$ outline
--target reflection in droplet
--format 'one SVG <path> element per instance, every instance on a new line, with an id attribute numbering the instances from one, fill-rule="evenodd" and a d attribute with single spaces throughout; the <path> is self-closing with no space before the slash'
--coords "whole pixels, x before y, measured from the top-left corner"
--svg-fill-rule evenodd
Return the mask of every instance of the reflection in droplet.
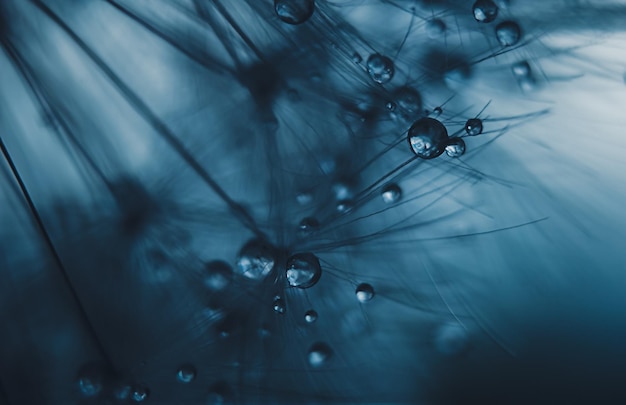
<path id="1" fill-rule="evenodd" d="M 314 0 L 274 0 L 274 8 L 277 15 L 283 22 L 294 25 L 302 24 L 310 18 L 314 11 Z"/>
<path id="2" fill-rule="evenodd" d="M 468 136 L 476 136 L 482 133 L 483 129 L 483 121 L 477 118 L 472 118 L 467 120 L 464 128 Z"/>
<path id="3" fill-rule="evenodd" d="M 465 143 L 462 138 L 454 137 L 449 139 L 448 143 L 445 149 L 446 153 L 449 157 L 456 158 L 460 157 L 465 153 L 466 147 Z"/>
<path id="4" fill-rule="evenodd" d="M 391 183 L 384 186 L 381 195 L 383 200 L 386 204 L 390 204 L 395 203 L 399 201 L 402 195 L 402 191 L 400 187 L 395 183 Z"/>
<path id="5" fill-rule="evenodd" d="M 142 384 L 137 384 L 132 387 L 130 397 L 132 401 L 137 402 L 142 402 L 148 399 L 150 393 L 148 387 Z"/>
<path id="6" fill-rule="evenodd" d="M 368 58 L 367 63 L 367 69 L 369 74 L 373 81 L 377 83 L 382 84 L 389 82 L 393 78 L 395 71 L 394 63 L 391 59 L 385 56 L 378 54 L 373 54 Z"/>
<path id="7" fill-rule="evenodd" d="M 496 30 L 495 31 L 497 40 L 501 45 L 505 47 L 514 45 L 518 43 L 521 37 L 521 30 L 518 24 L 512 21 L 504 21 L 496 26 Z"/>
<path id="8" fill-rule="evenodd" d="M 180 367 L 179 368 L 177 372 L 177 380 L 183 383 L 189 383 L 191 382 L 195 379 L 196 375 L 196 370 L 194 366 L 189 364 L 185 364 Z"/>
<path id="9" fill-rule="evenodd" d="M 292 256 L 288 259 L 286 269 L 286 277 L 289 285 L 304 289 L 309 288 L 316 284 L 319 280 L 322 272 L 319 260 L 316 256 L 310 253 L 300 253 Z"/>
<path id="10" fill-rule="evenodd" d="M 237 261 L 237 272 L 247 278 L 257 280 L 263 279 L 273 270 L 275 262 L 275 253 L 273 248 L 265 242 L 258 239 L 253 239 L 245 244 L 240 251 Z"/>
<path id="11" fill-rule="evenodd" d="M 274 297 L 273 302 L 273 311 L 279 314 L 284 314 L 286 310 L 285 301 L 278 295 Z"/>
<path id="12" fill-rule="evenodd" d="M 489 23 L 493 21 L 497 17 L 498 13 L 498 8 L 496 4 L 491 0 L 477 0 L 473 6 L 473 14 L 476 21 L 483 23 Z"/>

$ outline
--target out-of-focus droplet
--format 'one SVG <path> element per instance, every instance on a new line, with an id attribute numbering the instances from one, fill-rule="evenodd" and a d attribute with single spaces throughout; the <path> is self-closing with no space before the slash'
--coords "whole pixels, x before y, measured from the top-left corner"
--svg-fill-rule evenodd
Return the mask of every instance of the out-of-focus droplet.
<path id="1" fill-rule="evenodd" d="M 467 120 L 464 128 L 468 136 L 476 136 L 481 134 L 483 130 L 483 123 L 481 119 L 476 118 L 472 118 Z"/>
<path id="2" fill-rule="evenodd" d="M 332 187 L 333 192 L 336 200 L 343 200 L 351 198 L 353 194 L 351 187 L 347 184 L 343 182 L 336 182 Z"/>
<path id="3" fill-rule="evenodd" d="M 114 384 L 112 391 L 113 398 L 114 398 L 121 401 L 125 401 L 129 399 L 131 394 L 132 387 L 128 384 L 123 382 L 118 382 Z"/>
<path id="4" fill-rule="evenodd" d="M 444 152 L 448 139 L 448 135 L 447 130 L 441 122 L 433 118 L 425 117 L 416 121 L 411 127 L 408 132 L 408 141 L 414 153 L 419 157 L 425 159 L 431 159 L 439 156 Z"/>
<path id="5" fill-rule="evenodd" d="M 301 205 L 305 205 L 309 204 L 313 201 L 313 197 L 311 193 L 309 192 L 301 192 L 296 195 L 296 201 Z"/>
<path id="6" fill-rule="evenodd" d="M 148 388 L 146 385 L 142 384 L 137 384 L 132 386 L 130 395 L 130 399 L 135 402 L 142 402 L 148 399 L 150 393 Z"/>
<path id="7" fill-rule="evenodd" d="M 514 75 L 519 78 L 521 77 L 525 77 L 530 76 L 531 72 L 531 68 L 527 61 L 520 61 L 511 65 L 511 69 Z"/>
<path id="8" fill-rule="evenodd" d="M 399 201 L 402 195 L 402 191 L 400 187 L 395 183 L 391 183 L 384 186 L 382 190 L 381 194 L 383 201 L 387 204 L 391 204 Z"/>
<path id="9" fill-rule="evenodd" d="M 317 312 L 314 310 L 310 310 L 306 311 L 304 316 L 305 322 L 309 323 L 313 323 L 317 320 L 318 316 Z"/>
<path id="10" fill-rule="evenodd" d="M 380 84 L 384 84 L 388 82 L 393 78 L 395 71 L 394 63 L 391 59 L 385 56 L 378 54 L 372 54 L 367 61 L 367 69 L 369 74 L 373 81 Z"/>
<path id="11" fill-rule="evenodd" d="M 85 368 L 79 372 L 78 380 L 78 384 L 81 394 L 87 397 L 93 397 L 97 395 L 101 392 L 103 388 L 104 378 L 103 374 L 95 368 Z"/>
<path id="12" fill-rule="evenodd" d="M 316 256 L 311 253 L 300 253 L 292 256 L 288 259 L 286 269 L 286 277 L 290 286 L 296 287 L 304 289 L 309 288 L 316 284 L 319 280 L 322 272 L 319 260 Z"/>
<path id="13" fill-rule="evenodd" d="M 281 296 L 276 295 L 273 300 L 273 311 L 279 314 L 284 314 L 286 310 L 285 302 L 282 298 Z"/>
<path id="14" fill-rule="evenodd" d="M 495 20 L 498 14 L 498 8 L 496 4 L 491 0 L 477 0 L 474 4 L 472 9 L 475 20 L 482 23 L 489 23 Z"/>
<path id="15" fill-rule="evenodd" d="M 430 39 L 435 39 L 441 37 L 445 33 L 446 29 L 446 25 L 442 20 L 438 19 L 432 19 L 426 22 L 426 32 Z"/>
<path id="16" fill-rule="evenodd" d="M 371 285 L 366 283 L 363 283 L 358 285 L 355 292 L 357 300 L 362 303 L 368 302 L 369 301 L 373 298 L 375 294 L 374 289 Z"/>
<path id="17" fill-rule="evenodd" d="M 237 272 L 247 278 L 255 280 L 260 280 L 264 278 L 273 270 L 275 262 L 275 253 L 273 247 L 267 243 L 258 239 L 253 239 L 245 244 L 240 251 L 237 260 Z"/>
<path id="18" fill-rule="evenodd" d="M 438 328 L 435 334 L 435 348 L 442 354 L 451 356 L 460 354 L 466 350 L 468 346 L 468 335 L 466 330 L 458 323 L 445 323 Z"/>
<path id="19" fill-rule="evenodd" d="M 355 51 L 352 55 L 352 61 L 357 64 L 361 63 L 362 62 L 362 58 L 360 54 L 359 53 Z"/>
<path id="20" fill-rule="evenodd" d="M 232 393 L 230 387 L 227 383 L 223 382 L 219 382 L 212 385 L 209 389 L 206 405 L 225 405 L 229 404 L 232 399 Z"/>
<path id="21" fill-rule="evenodd" d="M 195 368 L 194 366 L 189 364 L 185 364 L 185 365 L 180 366 L 178 370 L 177 371 L 177 380 L 183 383 L 188 383 L 192 382 L 195 378 L 197 373 Z"/>
<path id="22" fill-rule="evenodd" d="M 464 154 L 466 149 L 466 145 L 463 139 L 458 137 L 450 138 L 445 148 L 446 153 L 449 157 L 456 158 L 460 157 Z"/>
<path id="23" fill-rule="evenodd" d="M 349 212 L 353 210 L 354 206 L 354 202 L 352 200 L 346 199 L 347 200 L 342 200 L 338 202 L 336 208 L 338 212 L 344 214 Z"/>
<path id="24" fill-rule="evenodd" d="M 497 40 L 501 45 L 505 47 L 514 45 L 518 43 L 521 37 L 521 30 L 519 26 L 516 22 L 510 21 L 504 21 L 496 26 L 495 32 Z"/>
<path id="25" fill-rule="evenodd" d="M 321 342 L 317 342 L 312 345 L 309 349 L 307 355 L 310 366 L 314 368 L 318 368 L 323 366 L 330 360 L 333 355 L 332 349 L 325 343 Z"/>
<path id="26" fill-rule="evenodd" d="M 277 15 L 283 22 L 294 25 L 302 24 L 306 21 L 313 15 L 315 3 L 314 0 L 274 0 L 274 8 Z"/>
<path id="27" fill-rule="evenodd" d="M 307 235 L 312 233 L 318 230 L 319 228 L 319 222 L 314 218 L 308 217 L 303 219 L 302 219 L 299 224 L 298 229 L 301 235 Z"/>
<path id="28" fill-rule="evenodd" d="M 205 264 L 204 281 L 204 285 L 209 289 L 213 291 L 220 291 L 226 288 L 232 280 L 232 269 L 230 265 L 223 261 L 211 261 Z"/>

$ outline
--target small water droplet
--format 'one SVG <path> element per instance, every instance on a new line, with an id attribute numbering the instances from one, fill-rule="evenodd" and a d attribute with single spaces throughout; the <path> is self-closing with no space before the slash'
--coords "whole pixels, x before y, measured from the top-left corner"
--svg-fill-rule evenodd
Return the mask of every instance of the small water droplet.
<path id="1" fill-rule="evenodd" d="M 311 367 L 317 368 L 321 367 L 327 363 L 333 355 L 332 349 L 325 343 L 320 342 L 315 343 L 309 348 L 307 358 L 308 356 L 308 361 Z"/>
<path id="2" fill-rule="evenodd" d="M 393 78 L 395 71 L 394 63 L 391 59 L 385 56 L 378 54 L 372 54 L 367 61 L 367 69 L 370 76 L 375 82 L 380 84 L 384 84 L 388 82 Z"/>
<path id="3" fill-rule="evenodd" d="M 360 54 L 359 53 L 355 51 L 352 55 L 352 61 L 357 64 L 361 63 L 362 62 L 362 58 Z"/>
<path id="4" fill-rule="evenodd" d="M 286 269 L 286 277 L 289 285 L 304 289 L 309 288 L 316 284 L 319 280 L 322 272 L 319 260 L 316 256 L 310 253 L 300 253 L 292 256 L 288 259 Z"/>
<path id="5" fill-rule="evenodd" d="M 217 260 L 219 261 L 211 261 L 205 264 L 204 281 L 204 285 L 212 291 L 220 291 L 226 288 L 231 281 L 232 277 L 232 268 L 227 262 Z"/>
<path id="6" fill-rule="evenodd" d="M 317 312 L 314 310 L 310 310 L 306 311 L 304 316 L 305 322 L 309 323 L 313 323 L 317 320 L 318 316 Z"/>
<path id="7" fill-rule="evenodd" d="M 298 228 L 301 235 L 308 235 L 318 230 L 319 228 L 319 223 L 315 218 L 307 217 L 303 219 L 300 221 Z"/>
<path id="8" fill-rule="evenodd" d="M 180 366 L 177 372 L 177 380 L 183 383 L 188 383 L 192 382 L 195 378 L 197 373 L 195 368 L 194 366 L 189 364 L 185 364 L 185 365 Z"/>
<path id="9" fill-rule="evenodd" d="M 481 119 L 476 118 L 472 118 L 467 120 L 464 128 L 468 136 L 476 136 L 482 133 L 483 129 L 483 124 Z"/>
<path id="10" fill-rule="evenodd" d="M 352 200 L 342 200 L 337 203 L 337 204 L 336 208 L 338 212 L 343 214 L 351 212 L 354 208 L 354 204 Z"/>
<path id="11" fill-rule="evenodd" d="M 430 39 L 435 39 L 441 37 L 445 33 L 446 29 L 446 25 L 442 20 L 438 19 L 433 19 L 426 22 L 426 32 Z"/>
<path id="12" fill-rule="evenodd" d="M 396 108 L 396 104 L 393 102 L 390 101 L 385 104 L 385 108 L 389 111 L 394 111 Z"/>
<path id="13" fill-rule="evenodd" d="M 132 401 L 137 402 L 142 402 L 148 399 L 150 393 L 149 390 L 146 385 L 142 384 L 133 385 L 131 389 L 130 397 Z"/>
<path id="14" fill-rule="evenodd" d="M 274 8 L 277 15 L 283 22 L 294 25 L 302 24 L 310 18 L 314 11 L 314 0 L 274 0 Z"/>
<path id="15" fill-rule="evenodd" d="M 237 260 L 237 269 L 240 274 L 247 278 L 255 280 L 260 280 L 264 278 L 273 270 L 275 262 L 274 254 L 275 254 L 273 247 L 265 242 L 258 239 L 253 239 L 245 244 L 240 251 Z"/>
<path id="16" fill-rule="evenodd" d="M 501 45 L 505 47 L 512 46 L 518 43 L 521 37 L 521 30 L 518 24 L 512 21 L 504 21 L 496 26 L 495 32 L 497 40 Z"/>
<path id="17" fill-rule="evenodd" d="M 383 187 L 381 195 L 383 200 L 386 204 L 391 204 L 399 201 L 402 195 L 402 191 L 400 187 L 395 183 L 391 183 Z"/>
<path id="18" fill-rule="evenodd" d="M 416 121 L 411 127 L 408 132 L 408 141 L 414 153 L 419 157 L 425 159 L 431 159 L 439 156 L 444 152 L 448 139 L 448 135 L 447 130 L 441 122 L 433 118 L 425 117 Z"/>
<path id="19" fill-rule="evenodd" d="M 436 107 L 433 111 L 433 115 L 438 116 L 442 114 L 443 112 L 443 111 L 442 107 L 438 107 L 440 106 Z"/>
<path id="20" fill-rule="evenodd" d="M 369 301 L 373 298 L 375 294 L 374 289 L 371 285 L 366 283 L 362 283 L 357 286 L 355 293 L 356 293 L 356 297 L 359 302 L 364 303 Z"/>
<path id="21" fill-rule="evenodd" d="M 498 8 L 496 4 L 491 0 L 477 0 L 473 6 L 473 14 L 476 21 L 483 23 L 489 23 L 495 20 L 498 14 Z"/>
<path id="22" fill-rule="evenodd" d="M 446 153 L 449 157 L 456 158 L 460 157 L 465 153 L 466 147 L 465 143 L 462 138 L 454 137 L 449 139 L 448 143 L 445 149 Z"/>
<path id="23" fill-rule="evenodd" d="M 285 301 L 278 295 L 274 297 L 273 302 L 273 311 L 279 314 L 284 314 L 286 310 Z"/>

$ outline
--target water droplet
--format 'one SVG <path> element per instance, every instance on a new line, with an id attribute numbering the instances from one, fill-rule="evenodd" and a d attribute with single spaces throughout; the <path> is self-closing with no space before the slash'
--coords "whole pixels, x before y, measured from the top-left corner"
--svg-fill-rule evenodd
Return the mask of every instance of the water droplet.
<path id="1" fill-rule="evenodd" d="M 340 201 L 339 201 L 336 207 L 338 212 L 343 214 L 348 213 L 354 209 L 354 204 L 352 200 L 342 200 Z"/>
<path id="2" fill-rule="evenodd" d="M 138 385 L 134 385 L 131 389 L 130 397 L 132 401 L 137 402 L 142 402 L 148 399 L 150 393 L 148 387 L 142 384 L 136 384 Z"/>
<path id="3" fill-rule="evenodd" d="M 274 0 L 274 8 L 277 15 L 283 22 L 294 25 L 302 24 L 310 18 L 314 11 L 314 0 Z"/>
<path id="4" fill-rule="evenodd" d="M 466 147 L 465 143 L 463 139 L 458 137 L 454 137 L 449 139 L 448 143 L 445 149 L 446 153 L 449 157 L 456 158 L 460 157 L 465 153 Z"/>
<path id="5" fill-rule="evenodd" d="M 284 314 L 286 310 L 285 301 L 278 295 L 274 297 L 273 302 L 273 311 L 279 314 Z"/>
<path id="6" fill-rule="evenodd" d="M 438 19 L 433 19 L 426 22 L 426 32 L 430 39 L 435 39 L 441 37 L 445 33 L 446 29 L 446 25 L 442 20 Z"/>
<path id="7" fill-rule="evenodd" d="M 374 296 L 375 294 L 374 289 L 371 285 L 366 283 L 362 283 L 357 286 L 355 293 L 356 293 L 356 297 L 359 302 L 364 303 L 371 300 Z"/>
<path id="8" fill-rule="evenodd" d="M 521 37 L 521 32 L 520 28 L 518 24 L 512 21 L 504 21 L 496 26 L 495 32 L 498 41 L 501 45 L 505 47 L 514 45 L 518 43 Z"/>
<path id="9" fill-rule="evenodd" d="M 519 61 L 521 62 L 514 63 L 511 67 L 511 69 L 513 73 L 517 78 L 521 78 L 530 76 L 531 74 L 531 68 L 527 61 Z"/>
<path id="10" fill-rule="evenodd" d="M 105 378 L 105 371 L 101 365 L 93 363 L 89 363 L 81 367 L 78 372 L 78 386 L 81 394 L 87 397 L 93 397 L 98 395 L 102 391 Z"/>
<path id="11" fill-rule="evenodd" d="M 391 204 L 399 201 L 402 195 L 402 191 L 400 187 L 396 184 L 392 183 L 387 185 L 383 187 L 381 195 L 383 200 L 386 204 Z"/>
<path id="12" fill-rule="evenodd" d="M 311 367 L 317 368 L 321 367 L 330 360 L 333 354 L 332 350 L 326 343 L 320 342 L 315 343 L 309 348 L 307 358 L 308 356 L 308 361 Z"/>
<path id="13" fill-rule="evenodd" d="M 313 323 L 317 320 L 318 316 L 317 312 L 314 310 L 310 310 L 306 311 L 304 316 L 305 322 L 309 323 Z"/>
<path id="14" fill-rule="evenodd" d="M 273 270 L 275 262 L 273 247 L 263 241 L 257 239 L 253 239 L 245 244 L 240 251 L 237 261 L 237 269 L 240 274 L 249 279 L 260 280 L 264 278 Z"/>
<path id="15" fill-rule="evenodd" d="M 496 4 L 491 0 L 477 0 L 473 6 L 473 14 L 476 21 L 483 23 L 489 23 L 496 19 L 498 12 L 498 8 Z"/>
<path id="16" fill-rule="evenodd" d="M 465 129 L 467 135 L 472 136 L 476 136 L 482 133 L 483 129 L 483 124 L 481 119 L 475 118 L 474 118 L 466 120 Z"/>
<path id="17" fill-rule="evenodd" d="M 205 264 L 204 285 L 212 291 L 220 291 L 226 288 L 232 279 L 232 268 L 227 262 L 217 260 L 219 261 L 212 261 Z"/>
<path id="18" fill-rule="evenodd" d="M 448 134 L 446 128 L 440 121 L 429 117 L 425 117 L 416 121 L 411 127 L 408 132 L 408 141 L 414 153 L 419 157 L 425 159 L 431 159 L 437 157 L 443 153 L 448 140 Z"/>
<path id="19" fill-rule="evenodd" d="M 442 114 L 443 112 L 443 111 L 442 107 L 436 107 L 433 111 L 433 115 L 438 116 Z"/>
<path id="20" fill-rule="evenodd" d="M 407 86 L 403 86 L 398 89 L 394 92 L 397 103 L 400 108 L 405 111 L 411 113 L 417 113 L 421 111 L 422 107 L 421 95 L 418 91 L 413 88 Z"/>
<path id="21" fill-rule="evenodd" d="M 309 217 L 302 219 L 302 220 L 299 224 L 298 228 L 300 232 L 301 235 L 307 235 L 312 233 L 319 229 L 319 222 L 314 218 Z"/>
<path id="22" fill-rule="evenodd" d="M 310 253 L 299 253 L 290 257 L 287 262 L 286 275 L 289 285 L 304 289 L 309 288 L 316 284 L 319 280 L 322 272 L 319 260 L 316 256 Z"/>
<path id="23" fill-rule="evenodd" d="M 338 182 L 334 184 L 333 183 L 332 189 L 336 200 L 343 200 L 351 198 L 353 193 L 352 192 L 351 187 L 347 184 L 342 182 Z"/>
<path id="24" fill-rule="evenodd" d="M 466 350 L 468 346 L 468 337 L 467 332 L 460 324 L 454 323 L 447 323 L 440 326 L 437 330 L 435 336 L 435 348 L 441 353 L 445 355 L 451 356 L 460 354 Z"/>
<path id="25" fill-rule="evenodd" d="M 352 55 L 352 61 L 357 64 L 361 63 L 362 62 L 362 58 L 360 54 L 359 53 L 355 51 Z"/>
<path id="26" fill-rule="evenodd" d="M 394 111 L 396 108 L 396 104 L 393 102 L 390 101 L 385 104 L 385 108 L 390 111 Z"/>
<path id="27" fill-rule="evenodd" d="M 311 193 L 307 192 L 301 192 L 296 195 L 296 201 L 301 205 L 305 205 L 310 204 L 313 200 L 313 196 Z"/>
<path id="28" fill-rule="evenodd" d="M 194 366 L 189 364 L 185 364 L 185 365 L 180 366 L 177 372 L 177 380 L 183 383 L 188 383 L 192 382 L 195 378 L 197 373 L 195 368 Z"/>
<path id="29" fill-rule="evenodd" d="M 393 61 L 389 58 L 385 56 L 378 54 L 372 54 L 367 61 L 367 69 L 370 76 L 376 83 L 383 84 L 389 82 L 393 78 L 395 71 L 394 65 Z"/>

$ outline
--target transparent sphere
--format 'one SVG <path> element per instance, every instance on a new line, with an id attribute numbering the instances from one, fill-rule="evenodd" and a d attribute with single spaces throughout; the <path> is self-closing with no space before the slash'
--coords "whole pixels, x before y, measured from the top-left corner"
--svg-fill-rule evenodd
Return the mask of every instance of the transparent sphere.
<path id="1" fill-rule="evenodd" d="M 463 139 L 458 137 L 454 137 L 449 139 L 448 143 L 445 148 L 446 153 L 449 157 L 456 158 L 460 157 L 465 153 L 466 147 L 465 143 Z"/>
<path id="2" fill-rule="evenodd" d="M 373 298 L 375 294 L 374 289 L 371 285 L 366 283 L 363 283 L 358 285 L 355 292 L 357 300 L 362 303 L 368 302 L 369 301 Z"/>
<path id="3" fill-rule="evenodd" d="M 435 39 L 441 37 L 445 33 L 446 29 L 446 25 L 442 20 L 438 19 L 433 19 L 426 22 L 426 32 L 430 39 Z"/>
<path id="4" fill-rule="evenodd" d="M 309 323 L 313 323 L 317 320 L 318 316 L 317 312 L 314 310 L 310 310 L 306 311 L 304 316 L 305 322 Z"/>
<path id="5" fill-rule="evenodd" d="M 389 82 L 393 78 L 395 71 L 394 65 L 393 61 L 389 58 L 385 56 L 378 54 L 373 54 L 368 58 L 367 63 L 367 69 L 370 76 L 376 83 L 383 84 Z"/>
<path id="6" fill-rule="evenodd" d="M 383 201 L 387 204 L 391 204 L 399 201 L 402 195 L 402 191 L 400 187 L 394 183 L 390 183 L 392 184 L 385 185 L 382 190 L 381 194 Z"/>
<path id="7" fill-rule="evenodd" d="M 220 291 L 226 288 L 231 281 L 232 277 L 232 269 L 230 265 L 223 261 L 212 261 L 205 264 L 204 271 L 204 283 L 207 288 L 213 291 Z"/>
<path id="8" fill-rule="evenodd" d="M 261 240 L 257 239 L 253 239 L 245 244 L 240 251 L 237 260 L 237 272 L 247 278 L 255 280 L 260 280 L 264 278 L 273 270 L 275 263 L 275 253 L 273 247 Z"/>
<path id="9" fill-rule="evenodd" d="M 307 355 L 308 361 L 311 367 L 318 368 L 323 366 L 329 361 L 333 354 L 332 349 L 325 343 L 321 342 L 317 342 L 312 345 L 309 349 Z"/>
<path id="10" fill-rule="evenodd" d="M 149 390 L 146 385 L 140 384 L 136 384 L 138 385 L 134 385 L 131 389 L 130 398 L 133 402 L 142 402 L 148 399 L 149 395 Z"/>
<path id="11" fill-rule="evenodd" d="M 497 40 L 501 45 L 505 47 L 514 45 L 518 43 L 521 37 L 521 30 L 518 24 L 512 21 L 504 21 L 496 26 L 495 32 Z"/>
<path id="12" fill-rule="evenodd" d="M 274 8 L 277 15 L 283 22 L 294 25 L 302 24 L 310 18 L 314 11 L 314 0 L 274 0 Z"/>
<path id="13" fill-rule="evenodd" d="M 177 371 L 177 380 L 183 383 L 189 383 L 193 381 L 195 379 L 196 375 L 196 370 L 194 366 L 193 365 L 185 364 L 187 365 L 182 365 Z"/>
<path id="14" fill-rule="evenodd" d="M 279 296 L 275 296 L 273 300 L 273 311 L 279 314 L 284 314 L 286 310 L 286 306 L 284 300 Z"/>
<path id="15" fill-rule="evenodd" d="M 316 256 L 310 253 L 300 253 L 292 256 L 287 260 L 286 275 L 287 280 L 290 286 L 296 287 L 304 289 L 309 288 L 316 284 L 319 280 L 322 272 L 319 260 Z"/>
<path id="16" fill-rule="evenodd" d="M 483 124 L 481 119 L 476 118 L 472 118 L 467 120 L 464 128 L 468 136 L 476 136 L 481 134 L 483 130 Z"/>
<path id="17" fill-rule="evenodd" d="M 495 20 L 498 14 L 498 8 L 496 4 L 491 0 L 477 0 L 473 6 L 473 14 L 476 21 L 483 23 L 489 23 Z"/>
<path id="18" fill-rule="evenodd" d="M 448 135 L 447 130 L 441 122 L 433 118 L 425 117 L 416 121 L 411 127 L 408 132 L 408 141 L 414 153 L 419 157 L 425 159 L 431 159 L 439 156 L 444 152 L 448 139 Z"/>

